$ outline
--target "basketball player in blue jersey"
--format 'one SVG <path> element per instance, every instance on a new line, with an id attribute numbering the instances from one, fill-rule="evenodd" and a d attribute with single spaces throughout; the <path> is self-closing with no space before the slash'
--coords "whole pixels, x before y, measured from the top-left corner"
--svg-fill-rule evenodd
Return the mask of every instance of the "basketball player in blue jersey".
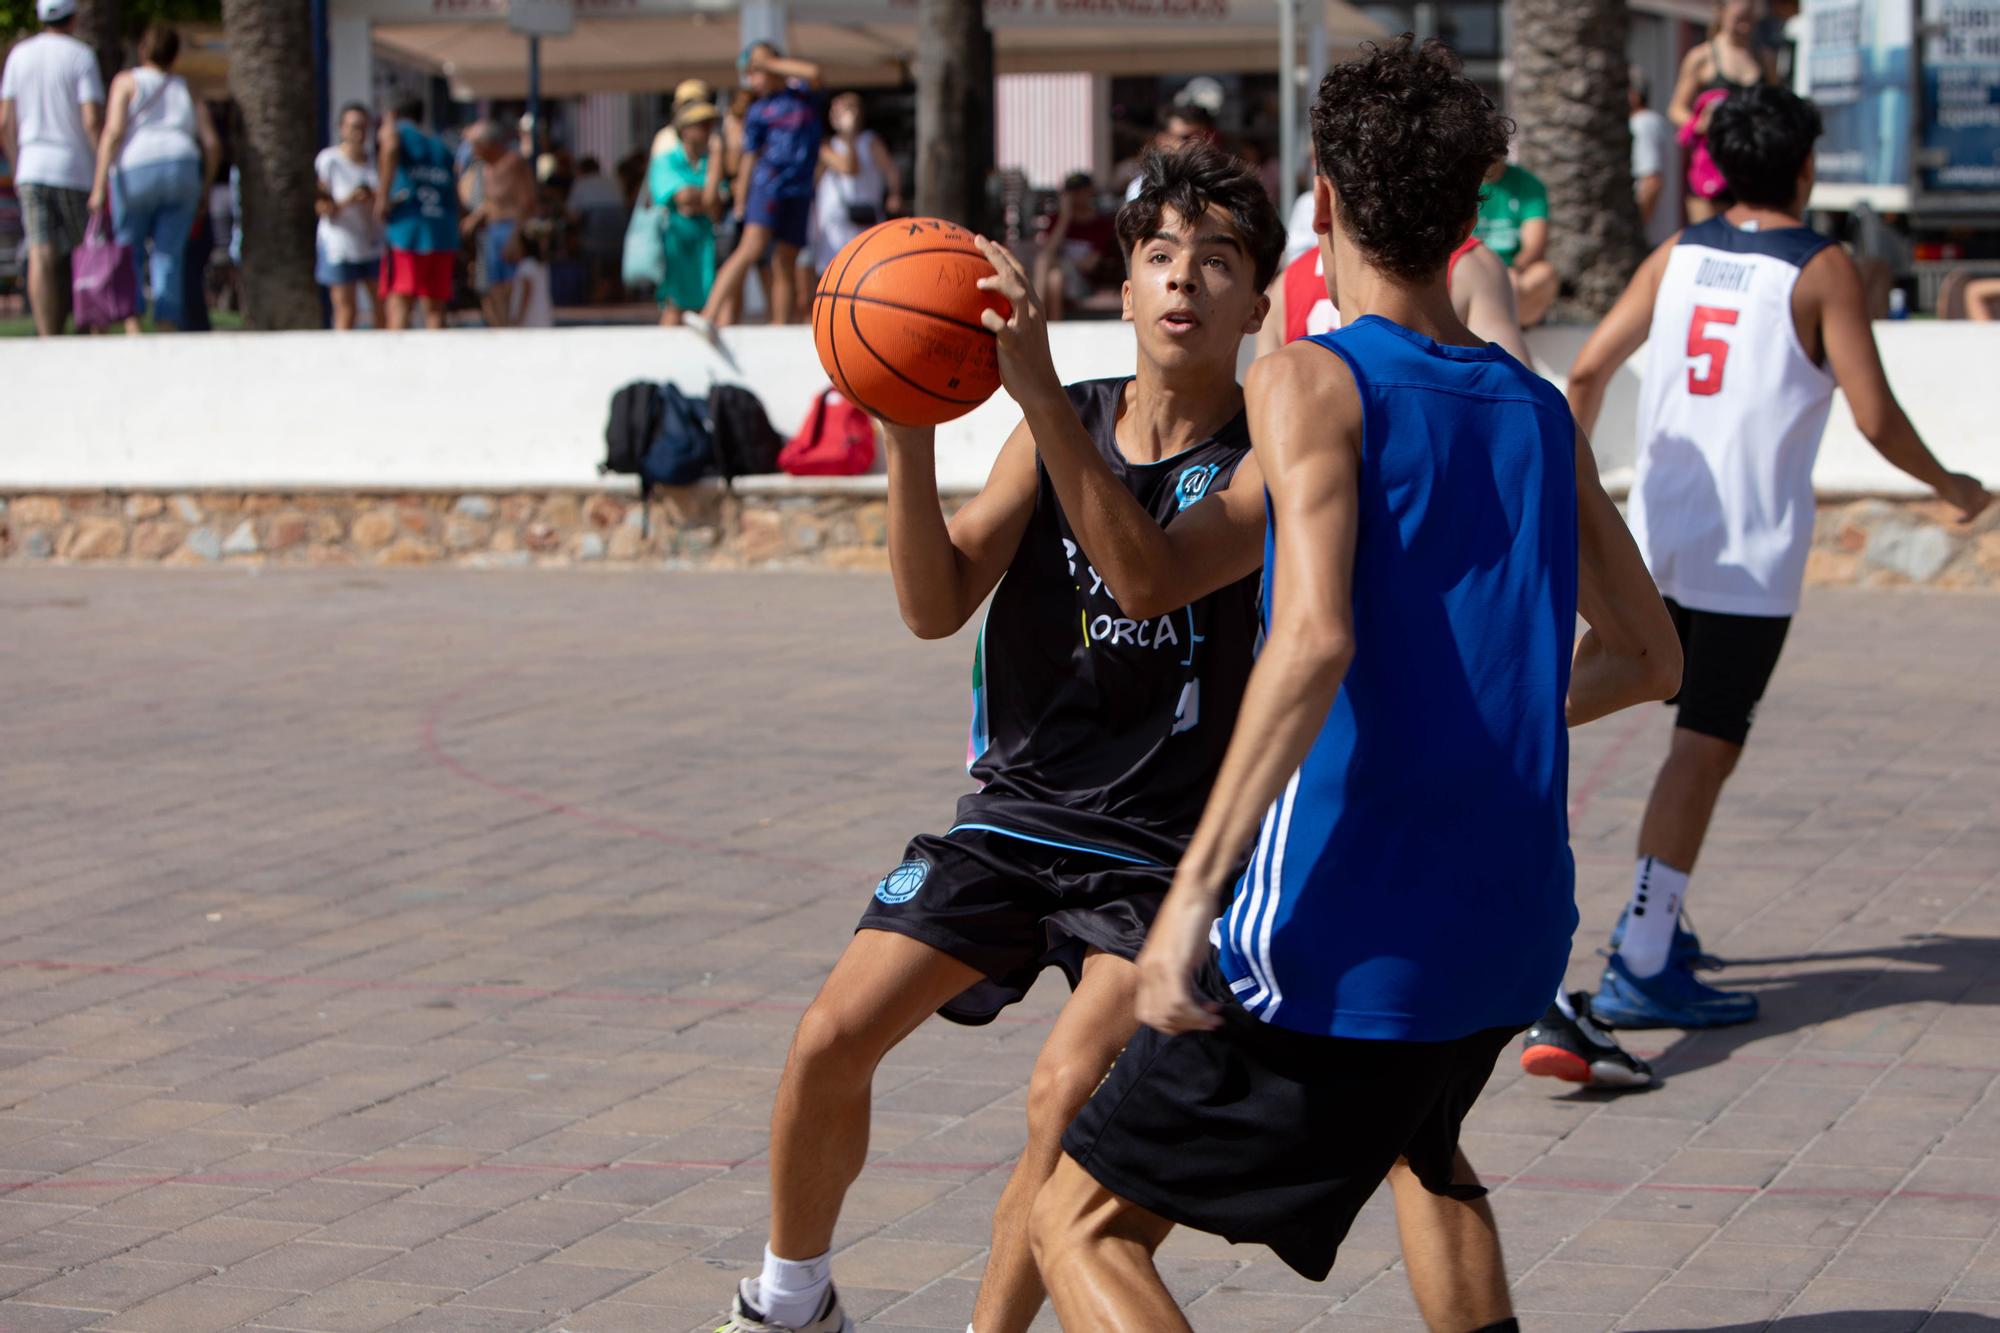
<path id="1" fill-rule="evenodd" d="M 1613 952 L 1595 996 L 1565 995 L 1531 1031 L 1521 1059 L 1527 1071 L 1578 1082 L 1623 1083 L 1633 1063 L 1600 1028 L 1705 1028 L 1747 1022 L 1758 1012 L 1754 993 L 1713 988 L 1694 974 L 1705 961 L 1698 938 L 1680 923 L 1682 903 L 1720 791 L 1737 763 L 1797 607 L 1814 525 L 1813 466 L 1836 386 L 1845 392 L 1861 431 L 1888 461 L 1925 484 L 1969 521 L 1991 498 L 1977 479 L 1949 471 L 1924 445 L 1890 390 L 1875 346 L 1859 272 L 1847 253 L 1801 221 L 1814 179 L 1813 145 L 1821 129 L 1816 109 L 1786 89 L 1764 86 L 1734 91 L 1714 112 L 1706 141 L 1737 202 L 1723 216 L 1687 227 L 1653 253 L 1579 353 L 1569 378 L 1569 401 L 1585 430 L 1594 423 L 1609 377 L 1644 344 L 1649 348 L 1638 426 L 1638 453 L 1629 509 L 1635 536 L 1681 636 L 1687 666 L 1672 741 L 1640 827 L 1631 899 L 1611 939 Z"/>
<path id="2" fill-rule="evenodd" d="M 772 1227 L 761 1273 L 738 1286 L 728 1333 L 837 1333 L 850 1327 L 831 1281 L 829 1255 L 843 1199 L 867 1158 L 871 1080 L 881 1059 L 935 1011 L 961 1023 L 984 1023 L 1026 992 L 1046 965 L 1064 969 L 1074 989 L 1038 1059 L 1028 1091 L 1028 1143 L 995 1209 L 992 1249 L 973 1318 L 978 1333 L 1021 1333 L 1045 1300 L 1025 1233 L 1033 1198 L 1060 1155 L 1059 1136 L 1134 1031 L 1135 958 L 1214 779 L 1251 668 L 1258 628 L 1257 538 L 1239 542 L 1235 577 L 1197 596 L 1143 608 L 1095 570 L 1078 543 L 1082 523 L 1037 456 L 1043 438 L 1081 443 L 1144 522 L 1174 532 L 1223 508 L 1261 510 L 1261 484 L 1235 481 L 1250 448 L 1236 361 L 1242 338 L 1256 332 L 1282 249 L 1282 225 L 1255 175 L 1244 165 L 1201 145 L 1147 158 L 1141 188 L 1116 223 L 1129 268 L 1125 312 L 1136 328 L 1136 375 L 1071 385 L 1022 400 L 1025 419 L 1005 443 L 984 489 L 946 521 L 937 494 L 933 431 L 888 425 L 889 549 L 900 610 L 919 638 L 953 635 L 991 598 L 977 648 L 970 770 L 981 785 L 942 833 L 915 838 L 876 889 L 853 939 L 799 1025 L 777 1094 L 771 1129 Z"/>
<path id="3" fill-rule="evenodd" d="M 1472 228 L 1485 172 L 1505 155 L 1507 125 L 1442 45 L 1403 38 L 1329 74 L 1314 109 L 1316 228 L 1329 233 L 1344 326 L 1258 360 L 1245 387 L 1255 457 L 1267 488 L 1265 639 L 1211 797 L 1140 958 L 1139 1031 L 1064 1137 L 1065 1154 L 1033 1210 L 1034 1251 L 1066 1328 L 1157 1331 L 1188 1327 L 1152 1264 L 1152 1253 L 1176 1223 L 1267 1245 L 1304 1276 L 1324 1278 L 1358 1209 L 1386 1178 L 1393 1185 L 1411 1283 L 1427 1322 L 1451 1333 L 1513 1327 L 1493 1216 L 1458 1145 L 1459 1127 L 1505 1045 L 1541 1012 L 1565 965 L 1576 916 L 1566 823 L 1567 727 L 1670 692 L 1680 677 L 1674 630 L 1559 392 L 1458 320 L 1446 284 L 1446 259 Z M 1033 332 L 1000 334 L 1003 375 Z"/>

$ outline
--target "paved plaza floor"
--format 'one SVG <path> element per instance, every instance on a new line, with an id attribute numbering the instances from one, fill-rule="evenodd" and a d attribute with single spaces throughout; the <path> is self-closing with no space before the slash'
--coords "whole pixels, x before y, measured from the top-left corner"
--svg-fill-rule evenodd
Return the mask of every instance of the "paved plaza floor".
<path id="1" fill-rule="evenodd" d="M 913 641 L 881 576 L 815 574 L 200 572 L 10 568 L 0 590 L 0 1330 L 633 1333 L 710 1328 L 764 1242 L 768 1104 L 794 1022 L 909 834 L 943 827 L 960 792 L 970 640 Z M 1520 1077 L 1510 1052 L 1469 1123 L 1468 1152 L 1492 1182 L 1524 1329 L 1549 1333 L 1697 1329 L 1952 1333 L 2000 1326 L 2000 601 L 1910 593 L 1812 594 L 1693 885 L 1696 923 L 1765 1008 L 1754 1027 L 1697 1036 L 1634 1034 L 1665 1076 L 1658 1089 L 1614 1098 Z M 1052 977 L 1017 1012 L 983 1030 L 927 1024 L 880 1071 L 870 1164 L 848 1201 L 835 1268 L 853 1314 L 873 1327 L 962 1330 L 982 1266 L 988 1214 L 1023 1137 L 1024 1082 L 1061 993 Z M 1419 1330 L 1381 1198 L 1366 1210 L 1327 1284 L 1303 1283 L 1262 1252 L 1179 1235 L 1163 1265 L 1199 1330 Z M 1656 707 L 1607 719 L 1576 735 L 1572 789 L 1583 918 L 1572 983 L 1591 984 L 1595 951 L 1626 893 L 1636 823 L 1671 717 Z"/>

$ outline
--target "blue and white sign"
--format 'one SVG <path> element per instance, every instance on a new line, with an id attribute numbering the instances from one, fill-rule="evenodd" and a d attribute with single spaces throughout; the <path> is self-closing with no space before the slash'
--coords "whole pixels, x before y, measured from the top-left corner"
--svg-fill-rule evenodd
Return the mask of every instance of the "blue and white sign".
<path id="1" fill-rule="evenodd" d="M 2000 191 L 2000 0 L 1924 0 L 1923 82 L 1926 111 L 1922 135 L 1924 188 L 1936 191 Z"/>

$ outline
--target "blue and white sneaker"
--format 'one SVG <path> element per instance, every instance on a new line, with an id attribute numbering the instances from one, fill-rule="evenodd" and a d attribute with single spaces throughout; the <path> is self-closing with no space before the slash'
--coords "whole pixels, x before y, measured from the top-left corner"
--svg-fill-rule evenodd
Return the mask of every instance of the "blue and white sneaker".
<path id="1" fill-rule="evenodd" d="M 1725 992 L 1697 980 L 1689 963 L 1671 963 L 1655 977 L 1641 979 L 1633 976 L 1621 958 L 1615 955 L 1608 961 L 1597 992 L 1590 1000 L 1590 1012 L 1596 1021 L 1614 1029 L 1644 1029 L 1657 1028 L 1702 1029 L 1735 1025 L 1755 1020 L 1759 1011 L 1758 997 L 1748 992 Z"/>
<path id="2" fill-rule="evenodd" d="M 1684 911 L 1677 920 L 1668 958 L 1668 967 L 1679 965 L 1696 970 L 1719 970 L 1727 965 L 1721 958 L 1704 952 L 1699 938 L 1693 929 L 1690 917 Z M 1615 956 L 1620 950 L 1630 910 L 1629 905 L 1622 910 L 1611 934 L 1608 946 L 1608 953 Z"/>

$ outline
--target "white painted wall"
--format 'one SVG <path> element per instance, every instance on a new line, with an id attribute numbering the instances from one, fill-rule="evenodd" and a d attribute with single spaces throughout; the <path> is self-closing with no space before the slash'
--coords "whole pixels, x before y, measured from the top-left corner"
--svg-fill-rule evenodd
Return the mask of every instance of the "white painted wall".
<path id="1" fill-rule="evenodd" d="M 275 334 L 5 341 L 0 350 L 0 489 L 501 489 L 598 486 L 608 402 L 614 389 L 635 378 L 671 379 L 692 393 L 719 379 L 746 382 L 759 393 L 782 434 L 794 430 L 825 381 L 806 328 L 746 329 L 727 334 L 735 368 L 689 332 L 646 328 L 583 328 L 546 331 Z M 1883 323 L 1876 328 L 1893 384 L 1932 448 L 1953 467 L 2000 481 L 2000 427 L 1995 424 L 1994 366 L 2000 366 L 2000 325 Z M 1823 493 L 1915 494 L 1922 489 L 1880 460 L 1859 436 L 1843 403 L 1837 406 L 1814 477 Z M 976 489 L 1018 414 L 1004 393 L 939 432 L 940 481 L 948 490 Z M 1132 330 L 1114 323 L 1071 323 L 1051 330 L 1056 362 L 1072 380 L 1130 372 Z M 1630 365 L 1618 376 L 1594 441 L 1610 485 L 1629 476 L 1638 375 Z M 1531 341 L 1548 372 L 1568 365 L 1584 330 L 1538 330 Z"/>

